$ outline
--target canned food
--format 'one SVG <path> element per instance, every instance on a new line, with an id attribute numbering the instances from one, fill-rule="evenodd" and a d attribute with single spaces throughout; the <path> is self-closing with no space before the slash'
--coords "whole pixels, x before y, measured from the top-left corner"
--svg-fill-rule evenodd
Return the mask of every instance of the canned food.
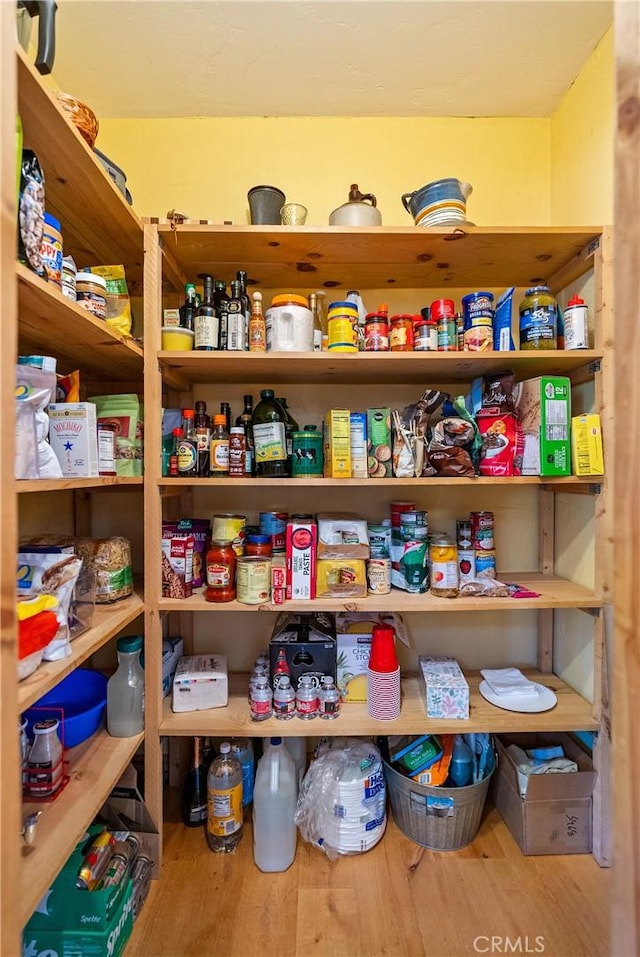
<path id="1" fill-rule="evenodd" d="M 431 539 L 429 550 L 431 574 L 431 593 L 438 597 L 452 598 L 457 597 L 459 588 L 457 547 L 449 536 L 443 535 Z"/>
<path id="2" fill-rule="evenodd" d="M 260 533 L 270 535 L 272 540 L 272 549 L 273 553 L 286 551 L 286 530 L 288 518 L 288 513 L 273 512 L 260 512 L 259 517 Z"/>
<path id="3" fill-rule="evenodd" d="M 386 559 L 390 558 L 391 529 L 390 525 L 374 524 L 368 524 L 368 535 L 371 559 Z"/>
<path id="4" fill-rule="evenodd" d="M 403 512 L 415 511 L 417 507 L 417 503 L 412 501 L 393 501 L 390 503 L 391 523 L 392 527 L 399 529 L 401 524 L 401 516 Z"/>
<path id="5" fill-rule="evenodd" d="M 458 564 L 459 586 L 476 579 L 476 564 L 475 551 L 471 548 L 462 548 L 458 547 Z"/>
<path id="6" fill-rule="evenodd" d="M 213 515 L 212 522 L 212 540 L 231 540 L 236 556 L 242 556 L 244 553 L 244 546 L 246 531 L 246 516 L 232 513 L 220 513 Z"/>
<path id="7" fill-rule="evenodd" d="M 242 603 L 253 605 L 262 604 L 269 601 L 271 582 L 271 560 L 260 556 L 246 556 L 239 558 L 237 565 L 237 600 Z"/>
<path id="8" fill-rule="evenodd" d="M 381 595 L 389 594 L 391 590 L 391 562 L 389 558 L 370 558 L 366 564 L 367 584 L 368 594 Z"/>
<path id="9" fill-rule="evenodd" d="M 323 477 L 323 437 L 321 432 L 315 430 L 315 426 L 305 426 L 304 430 L 294 432 L 292 438 L 292 477 Z"/>
<path id="10" fill-rule="evenodd" d="M 496 554 L 494 550 L 475 549 L 475 577 L 479 579 L 496 579 Z"/>
<path id="11" fill-rule="evenodd" d="M 330 351 L 351 352 L 358 352 L 357 337 L 356 327 L 348 317 L 340 316 L 334 318 L 330 318 L 328 322 L 328 348 Z"/>
<path id="12" fill-rule="evenodd" d="M 472 544 L 474 549 L 479 550 L 491 551 L 495 548 L 494 537 L 494 512 L 486 511 L 471 512 L 471 522 Z"/>

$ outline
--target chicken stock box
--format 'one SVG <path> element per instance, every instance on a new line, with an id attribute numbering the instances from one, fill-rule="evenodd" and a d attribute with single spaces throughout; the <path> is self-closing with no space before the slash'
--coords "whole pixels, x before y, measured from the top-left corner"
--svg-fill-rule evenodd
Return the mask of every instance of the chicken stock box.
<path id="1" fill-rule="evenodd" d="M 498 763 L 492 782 L 493 800 L 524 855 L 538 855 L 588 853 L 592 851 L 592 794 L 597 776 L 591 758 L 573 738 L 563 733 L 500 735 L 496 740 Z M 512 743 L 525 750 L 546 745 L 561 745 L 566 757 L 576 762 L 579 770 L 574 773 L 548 773 L 528 776 L 526 795 L 521 798 L 517 766 L 507 750 Z"/>
<path id="2" fill-rule="evenodd" d="M 571 475 L 571 452 L 570 435 L 571 413 L 571 387 L 569 378 L 556 376 L 542 376 L 524 381 L 515 385 L 513 392 L 517 417 L 524 434 L 524 448 L 522 468 L 522 475 L 537 475 L 561 477 Z"/>
<path id="3" fill-rule="evenodd" d="M 104 828 L 100 825 L 91 825 L 34 911 L 23 932 L 23 957 L 103 957 L 118 957 L 123 953 L 133 927 L 133 893 L 131 880 L 124 881 L 118 885 L 95 891 L 81 890 L 76 887 L 76 880 L 84 859 L 84 847 Z"/>
<path id="4" fill-rule="evenodd" d="M 284 650 L 292 687 L 296 690 L 303 675 L 311 675 L 319 686 L 323 675 L 329 675 L 336 679 L 336 638 L 334 614 L 320 612 L 311 614 L 283 614 L 278 617 L 269 645 L 270 671 L 272 685 L 279 653 Z"/>

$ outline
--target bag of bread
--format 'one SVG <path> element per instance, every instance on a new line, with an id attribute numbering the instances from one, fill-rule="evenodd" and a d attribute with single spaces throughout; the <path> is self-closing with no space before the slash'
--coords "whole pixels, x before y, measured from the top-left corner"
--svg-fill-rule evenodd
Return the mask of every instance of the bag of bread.
<path id="1" fill-rule="evenodd" d="M 133 577 L 130 542 L 125 538 L 118 536 L 102 539 L 74 539 L 74 546 L 77 553 L 83 560 L 87 568 L 92 569 L 95 573 L 95 600 L 97 604 L 110 603 L 130 596 L 133 592 Z"/>

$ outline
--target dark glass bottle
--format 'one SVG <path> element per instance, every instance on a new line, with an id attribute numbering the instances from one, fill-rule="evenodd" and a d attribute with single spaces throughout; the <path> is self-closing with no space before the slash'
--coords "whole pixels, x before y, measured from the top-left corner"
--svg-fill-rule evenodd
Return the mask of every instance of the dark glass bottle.
<path id="1" fill-rule="evenodd" d="M 227 433 L 230 433 L 232 422 L 231 408 L 229 402 L 220 402 L 220 414 L 225 416 L 226 429 Z"/>
<path id="2" fill-rule="evenodd" d="M 194 346 L 195 350 L 212 351 L 219 348 L 219 317 L 213 299 L 213 277 L 208 274 L 198 274 L 203 280 L 203 299 L 195 314 L 194 321 Z"/>
<path id="3" fill-rule="evenodd" d="M 211 420 L 206 411 L 206 402 L 202 401 L 195 402 L 195 412 L 194 423 L 196 432 L 197 450 L 197 470 L 198 476 L 205 477 L 209 476 L 210 452 Z"/>
<path id="4" fill-rule="evenodd" d="M 277 396 L 276 400 L 281 406 L 285 415 L 285 428 L 289 475 L 291 474 L 293 443 L 293 433 L 299 430 L 299 425 L 292 416 L 288 408 L 286 398 Z"/>
<path id="5" fill-rule="evenodd" d="M 252 414 L 252 426 L 255 454 L 255 472 L 258 477 L 288 477 L 289 471 L 287 452 L 285 423 L 286 419 L 285 411 L 275 398 L 274 391 L 269 389 L 265 389 L 260 392 L 261 397 Z"/>
<path id="6" fill-rule="evenodd" d="M 244 304 L 241 294 L 241 290 L 240 283 L 236 280 L 231 281 L 231 295 L 228 300 L 227 307 L 227 349 L 230 351 L 245 351 L 246 347 L 246 322 Z"/>
<path id="7" fill-rule="evenodd" d="M 195 415 L 193 409 L 184 409 L 182 413 L 182 434 L 179 441 L 177 453 L 178 463 L 178 472 L 180 477 L 192 477 L 197 476 L 197 441 L 194 420 Z"/>
<path id="8" fill-rule="evenodd" d="M 245 328 L 246 332 L 245 339 L 245 350 L 249 351 L 249 341 L 248 330 L 251 317 L 252 305 L 247 289 L 247 273 L 243 270 L 237 270 L 236 277 L 240 285 L 240 295 L 242 300 L 245 319 Z"/>
<path id="9" fill-rule="evenodd" d="M 229 297 L 226 291 L 226 282 L 223 280 L 214 280 L 214 302 L 219 318 L 219 350 L 226 350 L 228 338 L 227 333 L 228 322 L 227 317 Z"/>
<path id="10" fill-rule="evenodd" d="M 202 755 L 202 743 L 200 737 L 194 737 L 193 763 L 184 783 L 182 803 L 182 819 L 185 826 L 194 828 L 204 826 L 207 819 L 207 770 Z"/>
<path id="11" fill-rule="evenodd" d="M 255 474 L 255 462 L 252 426 L 253 396 L 247 393 L 243 397 L 244 405 L 243 412 L 236 418 L 235 425 L 244 427 L 246 443 L 245 470 L 246 477 Z"/>
<path id="12" fill-rule="evenodd" d="M 195 315 L 200 304 L 200 301 L 194 284 L 190 282 L 185 284 L 185 300 L 179 311 L 181 327 L 194 331 L 194 325 Z"/>

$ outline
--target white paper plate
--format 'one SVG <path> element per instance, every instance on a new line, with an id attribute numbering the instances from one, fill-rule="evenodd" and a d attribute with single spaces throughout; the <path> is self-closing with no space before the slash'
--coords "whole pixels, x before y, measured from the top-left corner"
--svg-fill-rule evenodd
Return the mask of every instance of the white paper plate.
<path id="1" fill-rule="evenodd" d="M 482 696 L 492 704 L 505 710 L 526 713 L 535 713 L 549 710 L 557 704 L 557 696 L 552 690 L 538 683 L 533 682 L 538 692 L 536 696 L 525 696 L 514 694 L 498 696 L 494 694 L 487 682 L 483 680 L 478 687 Z"/>

